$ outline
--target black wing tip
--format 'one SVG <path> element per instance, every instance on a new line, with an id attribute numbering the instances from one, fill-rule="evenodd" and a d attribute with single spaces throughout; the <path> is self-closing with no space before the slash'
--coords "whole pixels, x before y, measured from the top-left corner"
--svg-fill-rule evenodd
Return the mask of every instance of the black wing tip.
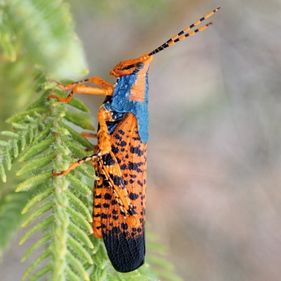
<path id="1" fill-rule="evenodd" d="M 144 234 L 137 237 L 131 238 L 126 237 L 122 232 L 117 236 L 111 233 L 103 236 L 108 256 L 112 264 L 116 271 L 124 273 L 133 271 L 135 270 L 144 264 L 145 250 L 145 243 Z"/>
<path id="2" fill-rule="evenodd" d="M 130 263 L 127 262 L 122 264 L 120 260 L 117 264 L 115 262 L 114 264 L 112 260 L 111 259 L 112 265 L 116 271 L 123 273 L 126 273 L 131 272 L 137 269 L 143 265 L 144 263 L 144 256 L 143 258 L 139 260 L 135 259 Z"/>

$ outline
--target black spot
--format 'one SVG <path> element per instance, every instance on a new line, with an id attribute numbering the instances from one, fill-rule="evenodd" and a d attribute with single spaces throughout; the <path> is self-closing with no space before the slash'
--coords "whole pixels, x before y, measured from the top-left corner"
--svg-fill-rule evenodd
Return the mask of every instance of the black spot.
<path id="1" fill-rule="evenodd" d="M 102 161 L 103 159 L 104 164 L 110 166 L 115 164 L 115 162 L 112 158 L 110 154 L 108 154 L 110 153 L 106 154 L 102 156 Z"/>
<path id="2" fill-rule="evenodd" d="M 120 143 L 120 146 L 125 147 L 127 144 L 123 139 Z"/>
<path id="3" fill-rule="evenodd" d="M 119 233 L 120 233 L 120 229 L 117 227 L 113 227 L 112 230 L 112 232 L 116 234 Z"/>
<path id="4" fill-rule="evenodd" d="M 119 217 L 117 215 L 113 215 L 112 217 L 114 220 L 118 220 Z"/>
<path id="5" fill-rule="evenodd" d="M 112 205 L 116 205 L 118 203 L 117 200 L 113 199 L 111 202 Z"/>
<path id="6" fill-rule="evenodd" d="M 122 137 L 118 134 L 117 133 L 114 137 L 118 140 L 122 140 Z"/>
<path id="7" fill-rule="evenodd" d="M 121 228 L 125 230 L 129 228 L 128 227 L 127 223 L 122 223 L 121 226 Z"/>
<path id="8" fill-rule="evenodd" d="M 139 179 L 137 182 L 138 185 L 143 186 L 143 184 Z"/>
<path id="9" fill-rule="evenodd" d="M 131 215 L 132 215 L 136 214 L 136 210 L 135 212 L 134 208 L 129 207 L 131 208 L 128 210 L 128 214 Z"/>
<path id="10" fill-rule="evenodd" d="M 110 205 L 108 203 L 104 203 L 103 206 L 105 208 L 109 208 Z"/>
<path id="11" fill-rule="evenodd" d="M 105 193 L 104 195 L 104 199 L 109 200 L 112 198 L 112 195 L 108 193 Z"/>
<path id="12" fill-rule="evenodd" d="M 121 170 L 125 170 L 127 168 L 126 164 L 122 164 L 120 167 Z"/>
<path id="13" fill-rule="evenodd" d="M 131 147 L 130 150 L 131 153 L 136 154 L 139 156 L 141 156 L 143 153 L 143 151 L 138 148 L 140 147 Z"/>
<path id="14" fill-rule="evenodd" d="M 119 152 L 119 151 L 118 147 L 114 146 L 112 146 L 112 152 L 115 154 Z"/>
<path id="15" fill-rule="evenodd" d="M 130 162 L 128 164 L 128 169 L 131 170 L 137 170 L 138 169 L 138 165 L 136 163 Z"/>
<path id="16" fill-rule="evenodd" d="M 124 185 L 128 185 L 128 181 L 126 180 L 124 180 Z"/>
<path id="17" fill-rule="evenodd" d="M 131 178 L 129 181 L 130 184 L 133 184 L 134 182 L 133 178 L 132 180 Z"/>
<path id="18" fill-rule="evenodd" d="M 142 232 L 142 228 L 137 228 L 137 232 L 141 233 Z"/>
<path id="19" fill-rule="evenodd" d="M 123 130 L 119 129 L 118 132 L 119 133 L 122 135 L 126 134 L 125 133 Z"/>
<path id="20" fill-rule="evenodd" d="M 108 181 L 109 180 L 104 180 L 103 182 L 103 186 L 106 187 L 110 187 L 110 185 Z"/>
<path id="21" fill-rule="evenodd" d="M 118 211 L 114 209 L 112 210 L 112 214 L 118 214 Z"/>
<path id="22" fill-rule="evenodd" d="M 136 200 L 139 196 L 136 194 L 132 192 L 130 193 L 129 194 L 129 198 L 132 200 Z"/>
<path id="23" fill-rule="evenodd" d="M 102 219 L 107 219 L 108 217 L 106 214 L 102 213 L 101 216 Z"/>
<path id="24" fill-rule="evenodd" d="M 123 179 L 120 177 L 115 175 L 111 175 L 111 176 L 113 180 L 114 184 L 118 186 L 123 185 Z"/>

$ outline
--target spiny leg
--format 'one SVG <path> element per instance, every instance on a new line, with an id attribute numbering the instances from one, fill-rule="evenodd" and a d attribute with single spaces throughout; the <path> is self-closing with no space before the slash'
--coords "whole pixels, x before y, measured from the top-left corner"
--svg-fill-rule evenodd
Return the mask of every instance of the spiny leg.
<path id="1" fill-rule="evenodd" d="M 97 134 L 96 133 L 86 132 L 82 132 L 79 134 L 83 137 L 88 139 L 89 138 L 97 138 Z"/>
<path id="2" fill-rule="evenodd" d="M 52 171 L 52 175 L 55 176 L 64 176 L 66 175 L 73 170 L 82 164 L 89 161 L 93 161 L 97 159 L 98 159 L 99 156 L 100 155 L 95 153 L 95 154 L 89 156 L 83 157 L 85 158 L 80 159 L 73 163 L 65 170 L 58 172 L 56 172 Z"/>
<path id="3" fill-rule="evenodd" d="M 105 95 L 109 96 L 112 95 L 113 91 L 113 89 L 111 88 L 99 88 L 88 86 L 80 85 L 76 85 L 71 91 L 66 98 L 61 97 L 53 94 L 48 97 L 50 99 L 55 99 L 63 103 L 68 103 L 72 100 L 74 95 L 77 94 L 82 94 L 101 95 Z"/>
<path id="4" fill-rule="evenodd" d="M 100 77 L 98 76 L 94 76 L 75 82 L 74 82 L 64 85 L 61 83 L 57 82 L 58 86 L 63 90 L 69 90 L 73 89 L 76 85 L 86 84 L 87 83 L 91 83 L 95 84 L 100 87 L 107 88 L 112 88 L 114 87 L 112 83 L 106 81 Z"/>
<path id="5" fill-rule="evenodd" d="M 105 81 L 105 80 L 98 76 L 93 76 L 82 80 L 69 83 L 65 85 L 63 83 L 56 81 L 54 81 L 61 90 L 65 90 L 65 91 L 73 89 L 76 85 L 81 85 L 85 84 L 90 83 L 96 84 L 97 86 L 104 87 L 113 87 L 113 84 L 109 82 Z"/>

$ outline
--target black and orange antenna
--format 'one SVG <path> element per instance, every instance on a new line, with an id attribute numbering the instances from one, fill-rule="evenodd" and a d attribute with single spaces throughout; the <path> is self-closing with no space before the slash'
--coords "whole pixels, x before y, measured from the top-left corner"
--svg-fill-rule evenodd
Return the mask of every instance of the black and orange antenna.
<path id="1" fill-rule="evenodd" d="M 208 28 L 212 23 L 210 22 L 201 26 L 200 27 L 199 25 L 212 16 L 221 8 L 217 6 L 217 8 L 211 11 L 203 17 L 196 21 L 186 28 L 182 30 L 176 35 L 171 38 L 163 44 L 148 54 L 150 56 L 154 55 L 180 41 L 184 40 L 188 37 L 194 36 L 195 34 L 204 30 Z M 197 27 L 198 25 L 199 27 L 195 29 L 192 28 Z"/>

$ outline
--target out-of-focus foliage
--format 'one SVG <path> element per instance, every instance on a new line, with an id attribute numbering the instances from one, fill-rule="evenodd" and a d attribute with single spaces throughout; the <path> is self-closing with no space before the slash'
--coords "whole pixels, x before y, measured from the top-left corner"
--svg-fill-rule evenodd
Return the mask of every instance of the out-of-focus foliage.
<path id="1" fill-rule="evenodd" d="M 87 73 L 87 68 L 83 51 L 80 44 L 73 31 L 73 25 L 68 5 L 60 0 L 52 0 L 48 1 L 40 0 L 8 0 L 10 1 L 2 0 L 0 8 L 1 18 L 0 41 L 3 51 L 4 58 L 15 61 L 18 55 L 23 55 L 29 58 L 34 65 L 38 65 L 45 73 L 57 79 L 76 79 Z"/>
<path id="2" fill-rule="evenodd" d="M 84 5 L 87 5 L 89 9 L 95 10 L 97 12 L 103 13 L 103 15 L 108 16 L 112 13 L 120 13 L 129 11 L 132 9 L 138 13 L 140 14 L 144 13 L 148 14 L 152 13 L 154 9 L 165 8 L 164 4 L 168 1 L 166 0 L 156 0 L 152 1 L 148 0 L 137 1 L 125 0 L 118 0 L 114 1 L 106 0 L 102 1 L 96 0 L 90 1 L 92 0 L 83 0 Z"/>
<path id="3" fill-rule="evenodd" d="M 21 211 L 26 203 L 28 198 L 29 193 L 18 193 L 20 194 L 12 193 L 7 193 L 6 195 L 2 194 L 0 197 L 0 229 L 1 233 L 0 238 L 0 256 L 1 258 L 7 246 L 8 247 L 11 240 L 13 239 L 17 232 L 18 226 L 21 223 L 22 219 Z"/>

